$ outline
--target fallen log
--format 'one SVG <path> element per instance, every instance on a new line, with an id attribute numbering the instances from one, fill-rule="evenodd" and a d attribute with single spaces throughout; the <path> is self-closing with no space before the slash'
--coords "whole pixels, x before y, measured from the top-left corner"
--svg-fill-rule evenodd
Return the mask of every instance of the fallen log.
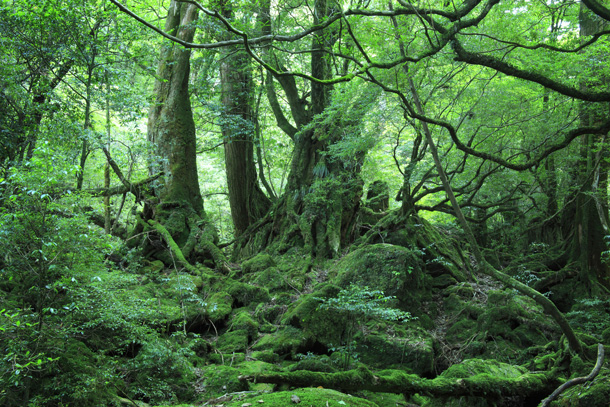
<path id="1" fill-rule="evenodd" d="M 556 375 L 551 372 L 537 372 L 525 373 L 515 377 L 500 377 L 487 373 L 480 373 L 469 377 L 453 378 L 440 376 L 433 379 L 428 379 L 396 370 L 388 370 L 374 373 L 364 367 L 353 370 L 336 373 L 301 371 L 262 374 L 249 376 L 240 376 L 239 380 L 276 384 L 284 384 L 296 387 L 305 387 L 318 386 L 345 391 L 355 391 L 366 390 L 376 392 L 395 393 L 410 396 L 417 393 L 437 397 L 449 397 L 453 398 L 465 396 L 489 398 L 496 398 L 514 396 L 525 397 L 543 394 L 549 394 L 560 383 Z"/>

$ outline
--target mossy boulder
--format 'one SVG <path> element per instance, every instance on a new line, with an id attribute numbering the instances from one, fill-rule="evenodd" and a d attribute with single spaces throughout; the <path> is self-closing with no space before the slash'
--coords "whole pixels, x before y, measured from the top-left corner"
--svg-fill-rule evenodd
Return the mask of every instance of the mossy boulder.
<path id="1" fill-rule="evenodd" d="M 417 309 L 422 302 L 429 298 L 430 292 L 431 278 L 424 273 L 423 251 L 416 249 L 411 249 L 389 244 L 375 244 L 362 247 L 350 253 L 337 262 L 329 271 L 330 281 L 343 288 L 347 287 L 352 284 L 362 287 L 366 286 L 372 289 L 381 291 L 390 296 L 396 296 L 401 303 L 408 308 Z"/>
<path id="2" fill-rule="evenodd" d="M 276 263 L 273 258 L 273 257 L 265 253 L 261 253 L 248 260 L 244 261 L 242 264 L 242 270 L 244 274 L 260 272 L 272 267 L 276 267 Z"/>
<path id="3" fill-rule="evenodd" d="M 286 356 L 292 356 L 304 349 L 306 349 L 307 339 L 299 329 L 289 326 L 278 329 L 277 332 L 263 336 L 255 343 L 251 346 L 253 351 L 272 351 L 281 357 Z"/>
<path id="4" fill-rule="evenodd" d="M 378 407 L 378 405 L 370 401 L 333 390 L 320 388 L 306 388 L 249 396 L 228 402 L 225 407 L 241 407 L 245 405 L 261 405 L 267 407 L 284 407 L 294 405 L 311 406 L 346 407 Z"/>
<path id="5" fill-rule="evenodd" d="M 249 342 L 249 338 L 248 331 L 242 329 L 238 329 L 220 335 L 216 344 L 216 348 L 223 354 L 230 354 L 234 352 L 244 352 L 248 346 Z"/>
<path id="6" fill-rule="evenodd" d="M 271 267 L 264 270 L 251 275 L 246 276 L 245 279 L 252 284 L 259 286 L 264 287 L 270 292 L 285 290 L 290 288 L 286 280 L 286 276 L 280 272 L 280 270 L 276 267 Z M 248 277 L 252 277 L 249 280 Z"/>
<path id="7" fill-rule="evenodd" d="M 324 299 L 336 296 L 340 291 L 339 287 L 329 284 L 322 284 L 314 293 L 303 295 L 289 307 L 282 319 L 282 323 L 298 328 L 302 329 L 302 334 L 321 342 L 335 342 L 339 341 L 346 326 L 345 316 L 331 310 L 319 310 L 318 308 Z"/>
<path id="8" fill-rule="evenodd" d="M 221 320 L 225 320 L 231 314 L 233 303 L 233 297 L 229 294 L 225 292 L 218 292 L 211 295 L 206 302 L 207 306 L 207 316 L 212 322 L 216 322 Z"/>
<path id="9" fill-rule="evenodd" d="M 405 369 L 420 375 L 428 375 L 433 372 L 434 358 L 434 341 L 428 332 L 418 327 L 396 327 L 389 328 L 395 333 L 391 335 L 387 332 L 377 332 L 356 338 L 358 343 L 356 349 L 360 361 L 374 368 L 392 368 Z"/>
<path id="10" fill-rule="evenodd" d="M 218 397 L 228 393 L 244 391 L 248 390 L 248 384 L 237 379 L 242 374 L 239 368 L 223 365 L 224 364 L 207 365 L 200 373 L 201 386 L 203 389 L 203 396 L 210 399 Z"/>
<path id="11" fill-rule="evenodd" d="M 267 288 L 243 282 L 237 281 L 227 282 L 226 291 L 234 298 L 236 302 L 242 306 L 248 305 L 252 303 L 257 303 L 266 302 L 270 300 L 269 292 Z"/>
<path id="12" fill-rule="evenodd" d="M 246 332 L 248 338 L 252 339 L 257 337 L 258 332 L 259 324 L 252 316 L 249 311 L 240 311 L 234 315 L 231 321 L 231 330 L 240 330 Z"/>

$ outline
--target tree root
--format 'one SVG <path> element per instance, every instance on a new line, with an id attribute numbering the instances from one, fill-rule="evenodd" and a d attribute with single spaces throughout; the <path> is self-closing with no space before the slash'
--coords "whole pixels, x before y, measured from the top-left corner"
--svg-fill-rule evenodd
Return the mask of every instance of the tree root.
<path id="1" fill-rule="evenodd" d="M 580 384 L 593 380 L 599 373 L 603 364 L 605 353 L 604 348 L 602 344 L 598 344 L 598 354 L 596 363 L 593 369 L 590 374 L 585 377 L 580 377 L 571 379 L 564 383 L 560 386 L 548 397 L 541 402 L 540 407 L 548 407 L 552 401 L 556 399 L 560 394 L 569 388 L 574 386 Z"/>
<path id="2" fill-rule="evenodd" d="M 182 252 L 182 251 L 169 232 L 165 227 L 155 220 L 149 219 L 146 223 L 150 226 L 156 231 L 160 234 L 167 244 L 172 254 L 177 261 L 191 273 L 196 275 L 200 273 L 196 268 L 187 261 Z"/>
<path id="3" fill-rule="evenodd" d="M 305 371 L 297 371 L 285 373 L 274 373 L 251 376 L 240 376 L 239 380 L 278 384 L 285 384 L 296 387 L 304 387 L 319 386 L 346 391 L 355 391 L 366 390 L 370 391 L 403 394 L 408 397 L 417 393 L 439 397 L 458 397 L 467 396 L 488 398 L 493 397 L 497 398 L 514 396 L 525 397 L 538 394 L 546 394 L 557 385 L 557 380 L 552 373 L 526 373 L 518 377 L 511 378 L 501 377 L 495 377 L 489 374 L 479 374 L 465 378 L 452 378 L 438 377 L 434 379 L 427 379 L 411 374 L 396 370 L 386 370 L 377 375 L 364 368 L 337 373 L 328 373 Z"/>

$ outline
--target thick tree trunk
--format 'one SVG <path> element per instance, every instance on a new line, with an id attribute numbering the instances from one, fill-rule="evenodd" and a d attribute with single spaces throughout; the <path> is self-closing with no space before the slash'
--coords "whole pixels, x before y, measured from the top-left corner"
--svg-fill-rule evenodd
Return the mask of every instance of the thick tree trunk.
<path id="1" fill-rule="evenodd" d="M 335 256 L 353 240 L 353 233 L 363 187 L 363 183 L 359 175 L 361 162 L 365 156 L 356 157 L 357 165 L 346 166 L 341 159 L 328 154 L 328 148 L 341 139 L 341 133 L 332 129 L 330 125 L 307 126 L 329 106 L 332 87 L 311 80 L 311 92 L 300 96 L 293 77 L 277 76 L 277 80 L 285 93 L 295 126 L 284 117 L 271 83 L 268 84 L 268 98 L 279 125 L 294 141 L 294 149 L 285 193 L 273 210 L 274 215 L 250 232 L 259 235 L 253 239 L 243 239 L 238 243 L 235 253 L 236 257 L 245 256 L 272 245 L 281 252 L 297 247 L 314 257 L 327 258 Z M 330 66 L 327 52 L 333 41 L 331 33 L 326 30 L 320 30 L 312 38 L 311 76 L 323 80 L 330 78 Z M 315 0 L 313 13 L 314 25 L 319 23 L 331 12 L 326 0 Z M 310 97 L 311 104 L 305 101 Z M 264 27 L 271 27 L 267 22 Z"/>
<path id="2" fill-rule="evenodd" d="M 163 171 L 164 175 L 159 184 L 154 190 L 155 201 L 146 203 L 143 218 L 135 232 L 147 231 L 151 233 L 142 242 L 144 247 L 145 255 L 161 259 L 167 264 L 176 264 L 172 255 L 173 250 L 168 250 L 168 245 L 176 244 L 187 261 L 203 261 L 211 259 L 216 266 L 224 267 L 223 255 L 216 246 L 217 238 L 215 229 L 207 220 L 199 187 L 196 160 L 196 147 L 195 128 L 189 95 L 190 51 L 182 48 L 174 42 L 162 48 L 154 91 L 155 100 L 149 112 L 148 127 L 148 139 L 155 150 L 155 154 L 150 163 L 151 174 Z M 195 31 L 193 23 L 197 18 L 197 8 L 193 5 L 172 0 L 164 29 L 182 40 L 192 41 Z M 163 236 L 171 236 L 173 242 Z M 163 234 L 154 231 L 164 230 Z"/>

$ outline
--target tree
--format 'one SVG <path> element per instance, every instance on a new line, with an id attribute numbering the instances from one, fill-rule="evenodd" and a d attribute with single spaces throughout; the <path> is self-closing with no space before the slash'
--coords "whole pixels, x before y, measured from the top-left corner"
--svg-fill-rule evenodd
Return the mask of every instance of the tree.
<path id="1" fill-rule="evenodd" d="M 172 253 L 167 252 L 164 245 L 159 245 L 160 236 L 155 240 L 147 237 L 142 240 L 147 255 L 162 259 L 168 264 L 174 263 L 170 255 L 178 256 L 178 259 L 199 260 L 212 259 L 217 265 L 222 266 L 223 256 L 216 246 L 217 238 L 215 229 L 207 220 L 199 187 L 196 160 L 195 126 L 192 114 L 189 92 L 190 51 L 172 43 L 162 47 L 154 90 L 155 99 L 150 109 L 148 121 L 148 140 L 154 148 L 150 167 L 151 173 L 163 172 L 164 176 L 159 184 L 154 189 L 155 199 L 146 203 L 142 220 L 133 234 L 137 234 L 145 230 L 155 229 L 170 247 Z M 177 1 L 171 2 L 164 30 L 186 41 L 192 41 L 195 31 L 194 23 L 197 18 L 198 10 L 195 6 Z"/>
<path id="2" fill-rule="evenodd" d="M 223 117 L 221 123 L 229 199 L 235 234 L 237 238 L 251 225 L 265 215 L 271 205 L 271 201 L 264 193 L 258 184 L 257 173 L 254 157 L 254 145 L 257 141 L 256 132 L 258 119 L 255 115 L 254 99 L 255 89 L 252 77 L 252 70 L 250 58 L 242 48 L 233 46 L 221 49 L 220 75 L 222 94 Z M 225 1 L 219 1 L 218 6 L 223 16 L 229 21 L 233 20 L 234 12 L 230 3 Z"/>

